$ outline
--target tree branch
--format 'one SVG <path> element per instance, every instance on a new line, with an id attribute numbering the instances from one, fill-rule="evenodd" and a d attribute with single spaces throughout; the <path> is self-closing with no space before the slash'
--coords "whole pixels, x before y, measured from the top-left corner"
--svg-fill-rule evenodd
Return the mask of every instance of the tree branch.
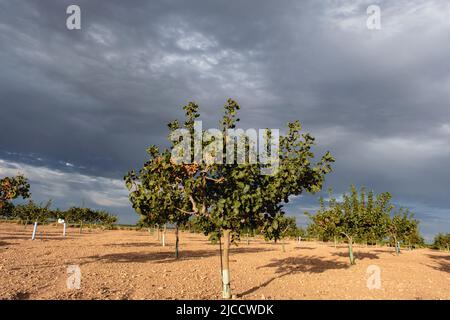
<path id="1" fill-rule="evenodd" d="M 186 211 L 182 209 L 178 208 L 175 208 L 178 210 L 183 213 L 191 215 L 196 214 L 196 212 L 192 212 Z"/>
<path id="2" fill-rule="evenodd" d="M 193 210 L 195 213 L 199 213 L 197 206 L 192 196 L 193 195 L 189 195 L 189 199 L 192 205 L 193 209 Z"/>

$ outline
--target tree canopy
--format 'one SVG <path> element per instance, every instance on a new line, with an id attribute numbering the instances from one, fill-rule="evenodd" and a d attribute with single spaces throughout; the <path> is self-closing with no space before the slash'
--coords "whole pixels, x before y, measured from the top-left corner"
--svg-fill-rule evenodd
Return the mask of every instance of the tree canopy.
<path id="1" fill-rule="evenodd" d="M 350 194 L 343 193 L 341 202 L 337 200 L 330 191 L 329 198 L 326 202 L 322 197 L 319 201 L 320 206 L 315 214 L 305 213 L 310 217 L 311 223 L 308 228 L 309 232 L 318 236 L 323 240 L 326 241 L 332 238 L 344 236 L 349 244 L 349 253 L 350 263 L 354 264 L 352 245 L 353 241 L 368 242 L 373 242 L 382 241 L 389 237 L 395 244 L 398 254 L 398 241 L 408 245 L 424 243 L 419 233 L 417 220 L 413 219 L 413 214 L 406 209 L 400 208 L 393 214 L 395 208 L 391 202 L 392 196 L 388 191 L 375 196 L 373 190 L 367 194 L 365 188 L 361 188 L 359 193 L 355 186 L 351 186 Z"/>
<path id="2" fill-rule="evenodd" d="M 325 175 L 331 171 L 331 164 L 334 160 L 328 151 L 317 163 L 313 162 L 314 155 L 311 149 L 314 144 L 314 138 L 308 133 L 301 134 L 301 127 L 298 121 L 289 123 L 286 135 L 278 136 L 276 130 L 265 130 L 257 152 L 253 153 L 255 146 L 250 134 L 231 135 L 236 132 L 237 114 L 240 107 L 234 100 L 229 99 L 223 108 L 223 116 L 219 124 L 220 129 L 203 130 L 197 119 L 200 118 L 199 106 L 192 102 L 184 107 L 185 119 L 183 125 L 177 120 L 168 123 L 171 147 L 161 151 L 156 145 L 147 149 L 150 158 L 139 172 L 131 171 L 124 178 L 127 187 L 130 191 L 130 200 L 137 213 L 145 216 L 155 223 L 178 223 L 187 221 L 190 216 L 195 216 L 205 235 L 216 231 L 225 238 L 224 252 L 228 253 L 227 245 L 237 237 L 243 228 L 256 227 L 267 221 L 272 221 L 282 213 L 283 203 L 289 202 L 289 197 L 306 192 L 315 192 L 321 190 Z M 270 166 L 275 163 L 276 169 Z M 240 143 L 245 148 L 239 148 Z"/>
<path id="3" fill-rule="evenodd" d="M 10 202 L 10 201 L 19 197 L 25 199 L 30 197 L 30 186 L 27 179 L 22 175 L 18 175 L 14 177 L 7 177 L 0 179 L 0 215 L 9 215 L 12 211 L 13 207 Z"/>

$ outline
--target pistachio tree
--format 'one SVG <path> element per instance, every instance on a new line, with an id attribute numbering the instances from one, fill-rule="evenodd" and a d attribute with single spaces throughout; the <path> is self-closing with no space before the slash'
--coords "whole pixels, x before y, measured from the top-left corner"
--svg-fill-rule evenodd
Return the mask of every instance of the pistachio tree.
<path id="1" fill-rule="evenodd" d="M 20 197 L 26 199 L 30 197 L 30 186 L 27 179 L 22 175 L 18 175 L 14 177 L 5 177 L 0 180 L 0 215 L 8 216 L 12 213 L 14 208 L 11 203 L 11 201 Z"/>
<path id="2" fill-rule="evenodd" d="M 225 105 L 222 119 L 219 125 L 220 129 L 208 130 L 199 129 L 197 120 L 200 116 L 198 104 L 190 103 L 185 107 L 185 120 L 182 125 L 176 120 L 169 124 L 170 136 L 172 143 L 171 148 L 160 153 L 152 146 L 150 164 L 152 179 L 142 179 L 143 173 L 137 174 L 130 172 L 125 178 L 133 206 L 139 214 L 162 216 L 162 220 L 169 220 L 167 211 L 176 212 L 175 218 L 181 213 L 187 216 L 195 216 L 205 234 L 217 234 L 223 239 L 222 270 L 222 290 L 224 298 L 231 298 L 229 258 L 230 244 L 238 239 L 243 228 L 256 227 L 268 219 L 272 219 L 282 212 L 283 203 L 287 203 L 291 195 L 298 195 L 304 192 L 315 192 L 321 189 L 325 175 L 331 171 L 331 164 L 334 160 L 328 152 L 319 161 L 313 163 L 314 154 L 311 150 L 314 144 L 314 138 L 306 133 L 302 134 L 299 122 L 288 123 L 287 133 L 276 140 L 277 132 L 265 131 L 257 153 L 253 152 L 255 144 L 250 135 L 232 134 L 238 121 L 237 114 L 240 106 L 230 98 Z M 157 207 L 154 203 L 163 203 L 167 205 Z M 145 175 L 150 170 L 143 170 Z M 240 143 L 245 148 L 239 148 Z"/>
<path id="3" fill-rule="evenodd" d="M 51 214 L 50 208 L 51 206 L 51 199 L 45 204 L 37 204 L 31 200 L 26 203 L 27 204 L 23 204 L 17 205 L 14 209 L 14 216 L 20 220 L 20 221 L 25 224 L 25 229 L 29 222 L 34 222 L 34 227 L 32 236 L 32 240 L 34 240 L 37 232 L 38 224 L 44 223 L 50 218 Z"/>
<path id="4" fill-rule="evenodd" d="M 95 221 L 95 214 L 93 210 L 89 208 L 72 206 L 74 207 L 69 208 L 64 214 L 67 218 L 67 222 L 69 220 L 79 224 L 79 231 L 80 235 L 82 233 L 84 224 L 89 223 Z"/>
<path id="5" fill-rule="evenodd" d="M 265 220 L 262 224 L 262 234 L 266 240 L 274 240 L 276 244 L 276 242 L 281 240 L 282 247 L 282 251 L 285 252 L 285 246 L 284 239 L 288 237 L 293 237 L 297 236 L 297 228 L 296 221 L 295 217 L 288 217 L 284 215 L 284 212 L 281 212 L 275 216 Z"/>
<path id="6" fill-rule="evenodd" d="M 414 219 L 414 215 L 409 210 L 404 208 L 400 208 L 387 222 L 386 227 L 389 237 L 394 244 L 396 253 L 398 256 L 400 253 L 400 245 L 402 244 L 410 246 L 413 244 L 419 244 L 423 242 L 420 236 L 418 228 L 419 222 L 418 220 Z"/>
<path id="7" fill-rule="evenodd" d="M 46 222 L 50 215 L 50 211 L 49 209 L 51 205 L 51 201 L 49 201 L 45 204 L 36 204 L 33 200 L 29 200 L 26 204 L 20 204 L 14 207 L 14 211 L 13 213 L 15 218 L 19 219 L 20 222 L 27 226 L 29 222 L 42 223 Z"/>
<path id="8" fill-rule="evenodd" d="M 450 233 L 445 233 L 447 234 L 442 233 L 438 233 L 434 238 L 433 244 L 433 248 L 441 250 L 446 250 L 446 251 L 450 252 Z"/>
<path id="9" fill-rule="evenodd" d="M 326 205 L 323 199 L 320 200 L 320 207 L 314 215 L 308 214 L 312 223 L 308 230 L 315 232 L 323 238 L 326 239 L 330 237 L 344 236 L 348 244 L 349 259 L 351 265 L 355 264 L 355 260 L 353 252 L 353 244 L 355 240 L 362 240 L 366 241 L 370 237 L 380 239 L 384 239 L 386 232 L 386 225 L 393 207 L 390 203 L 391 195 L 387 192 L 377 195 L 375 201 L 373 191 L 366 196 L 365 188 L 361 188 L 359 194 L 355 186 L 351 186 L 350 194 L 344 193 L 340 202 L 330 192 L 329 199 Z"/>
<path id="10" fill-rule="evenodd" d="M 320 240 L 325 241 L 329 241 L 330 239 L 334 239 L 336 244 L 337 239 L 342 236 L 341 232 L 338 227 L 338 225 L 340 222 L 340 218 L 337 210 L 330 210 L 326 208 L 324 198 L 320 196 L 319 201 L 319 210 L 313 215 L 308 212 L 304 212 L 310 219 L 313 223 L 308 225 L 307 230 L 308 234 L 318 238 Z M 331 205 L 335 205 L 335 198 L 330 198 Z"/>
<path id="11" fill-rule="evenodd" d="M 322 198 L 320 201 L 320 207 L 314 215 L 307 213 L 313 223 L 309 225 L 308 231 L 318 235 L 324 239 L 334 236 L 342 235 L 346 238 L 348 245 L 350 264 L 355 264 L 352 245 L 356 241 L 365 242 L 370 241 L 375 242 L 385 240 L 388 236 L 395 245 L 397 255 L 400 251 L 400 242 L 410 246 L 423 244 L 423 239 L 420 235 L 418 227 L 418 221 L 413 219 L 413 215 L 408 209 L 400 208 L 392 215 L 392 213 L 395 208 L 391 201 L 392 197 L 390 193 L 386 192 L 375 195 L 372 191 L 366 194 L 365 188 L 361 188 L 359 194 L 355 186 L 352 186 L 349 194 L 343 193 L 341 202 L 331 195 L 331 191 L 327 204 Z"/>

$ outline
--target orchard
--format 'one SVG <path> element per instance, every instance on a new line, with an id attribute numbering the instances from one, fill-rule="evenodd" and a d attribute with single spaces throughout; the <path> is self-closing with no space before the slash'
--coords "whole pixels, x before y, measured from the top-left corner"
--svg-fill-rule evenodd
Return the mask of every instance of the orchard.
<path id="1" fill-rule="evenodd" d="M 277 249 L 277 255 L 283 256 L 289 254 L 286 245 L 291 245 L 293 239 L 297 244 L 296 249 L 302 250 L 302 238 L 307 242 L 314 238 L 315 243 L 332 241 L 336 252 L 338 244 L 345 243 L 350 267 L 360 258 L 354 248 L 359 245 L 380 247 L 387 246 L 395 259 L 403 253 L 402 249 L 411 250 L 427 246 L 419 231 L 419 221 L 409 209 L 394 205 L 390 192 L 377 193 L 363 187 L 358 190 L 356 186 L 351 186 L 349 192 L 334 196 L 331 188 L 327 198 L 320 197 L 318 209 L 314 212 L 304 212 L 309 219 L 308 227 L 300 228 L 294 216 L 287 216 L 285 205 L 293 198 L 307 193 L 314 194 L 321 192 L 327 175 L 332 171 L 333 157 L 327 151 L 317 160 L 312 150 L 316 146 L 315 139 L 308 133 L 303 132 L 299 121 L 290 122 L 282 133 L 276 129 L 242 129 L 237 127 L 240 106 L 236 101 L 228 99 L 224 107 L 216 129 L 204 129 L 202 125 L 200 107 L 192 102 L 183 107 L 184 117 L 182 121 L 175 120 L 167 124 L 168 145 L 152 145 L 147 148 L 147 159 L 138 171 L 131 170 L 123 177 L 131 205 L 137 214 L 139 221 L 133 228 L 138 231 L 145 227 L 151 235 L 154 229 L 163 249 L 155 254 L 154 260 L 165 250 L 170 250 L 170 259 L 175 263 L 183 263 L 183 252 L 179 249 L 184 235 L 191 233 L 203 233 L 213 245 L 218 245 L 222 294 L 223 299 L 232 299 L 231 284 L 230 251 L 245 241 L 249 249 L 251 241 L 255 243 L 261 240 Z M 73 206 L 66 209 L 52 208 L 52 200 L 40 204 L 30 199 L 30 184 L 22 174 L 15 177 L 5 177 L 0 180 L 0 214 L 6 222 L 17 222 L 27 228 L 28 224 L 34 223 L 31 239 L 35 240 L 39 225 L 63 223 L 63 236 L 60 241 L 65 241 L 67 226 L 76 227 L 77 238 L 85 236 L 84 228 L 117 229 L 118 217 L 104 210 L 98 210 L 82 206 Z M 436 235 L 432 248 L 449 252 L 449 233 Z M 173 247 L 167 248 L 167 235 L 172 229 L 175 240 Z M 284 261 L 291 264 L 296 259 Z M 126 260 L 123 254 L 118 260 Z"/>

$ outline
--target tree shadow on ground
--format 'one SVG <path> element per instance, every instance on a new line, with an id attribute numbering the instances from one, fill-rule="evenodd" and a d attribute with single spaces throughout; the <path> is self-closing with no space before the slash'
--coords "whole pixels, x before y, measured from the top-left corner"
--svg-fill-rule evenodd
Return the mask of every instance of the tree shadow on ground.
<path id="1" fill-rule="evenodd" d="M 9 299 L 14 300 L 26 300 L 30 299 L 31 293 L 26 291 L 17 291 L 19 292 L 14 292 L 9 298 Z"/>
<path id="2" fill-rule="evenodd" d="M 390 254 L 391 255 L 396 256 L 395 248 L 393 247 L 387 247 L 384 249 L 376 249 L 372 250 L 373 252 L 380 253 Z M 402 251 L 401 249 L 400 253 Z"/>
<path id="3" fill-rule="evenodd" d="M 219 257 L 219 248 L 212 250 L 180 250 L 178 259 L 174 259 L 175 252 L 148 252 L 150 253 L 137 252 L 117 253 L 102 255 L 98 255 L 87 257 L 88 261 L 86 263 L 97 261 L 103 261 L 109 263 L 143 263 L 147 262 L 164 263 L 169 263 L 186 260 L 190 260 L 215 256 Z M 231 257 L 237 254 L 259 253 L 265 251 L 274 251 L 269 249 L 253 248 L 233 248 L 229 250 Z"/>
<path id="4" fill-rule="evenodd" d="M 366 252 L 362 252 L 354 251 L 354 256 L 356 260 L 371 259 L 379 259 L 379 255 L 375 253 Z M 349 255 L 348 252 L 338 252 L 336 253 L 332 253 L 333 256 L 344 257 L 348 258 Z"/>
<path id="5" fill-rule="evenodd" d="M 304 247 L 300 247 L 302 246 L 298 247 L 294 247 L 294 250 L 313 250 L 316 248 Z"/>
<path id="6" fill-rule="evenodd" d="M 31 238 L 31 233 L 30 235 L 25 237 L 26 236 L 15 236 L 7 237 L 9 236 L 3 237 L 2 236 L 2 240 L 30 240 Z"/>
<path id="7" fill-rule="evenodd" d="M 436 270 L 444 272 L 450 273 L 450 255 L 443 255 L 427 254 L 427 256 L 431 258 L 436 264 L 437 265 L 426 265 Z"/>
<path id="8" fill-rule="evenodd" d="M 161 246 L 161 245 L 157 243 L 143 242 L 136 242 L 132 243 L 118 243 L 106 244 L 102 246 L 109 247 L 152 247 Z"/>
<path id="9" fill-rule="evenodd" d="M 345 269 L 349 268 L 349 264 L 333 260 L 325 260 L 322 258 L 314 256 L 309 257 L 289 257 L 284 259 L 272 260 L 272 262 L 266 265 L 257 268 L 257 269 L 268 268 L 275 268 L 274 272 L 276 276 L 269 279 L 263 283 L 248 290 L 240 294 L 241 297 L 248 295 L 268 285 L 275 280 L 290 275 L 300 273 L 322 273 L 328 270 L 335 269 Z"/>

